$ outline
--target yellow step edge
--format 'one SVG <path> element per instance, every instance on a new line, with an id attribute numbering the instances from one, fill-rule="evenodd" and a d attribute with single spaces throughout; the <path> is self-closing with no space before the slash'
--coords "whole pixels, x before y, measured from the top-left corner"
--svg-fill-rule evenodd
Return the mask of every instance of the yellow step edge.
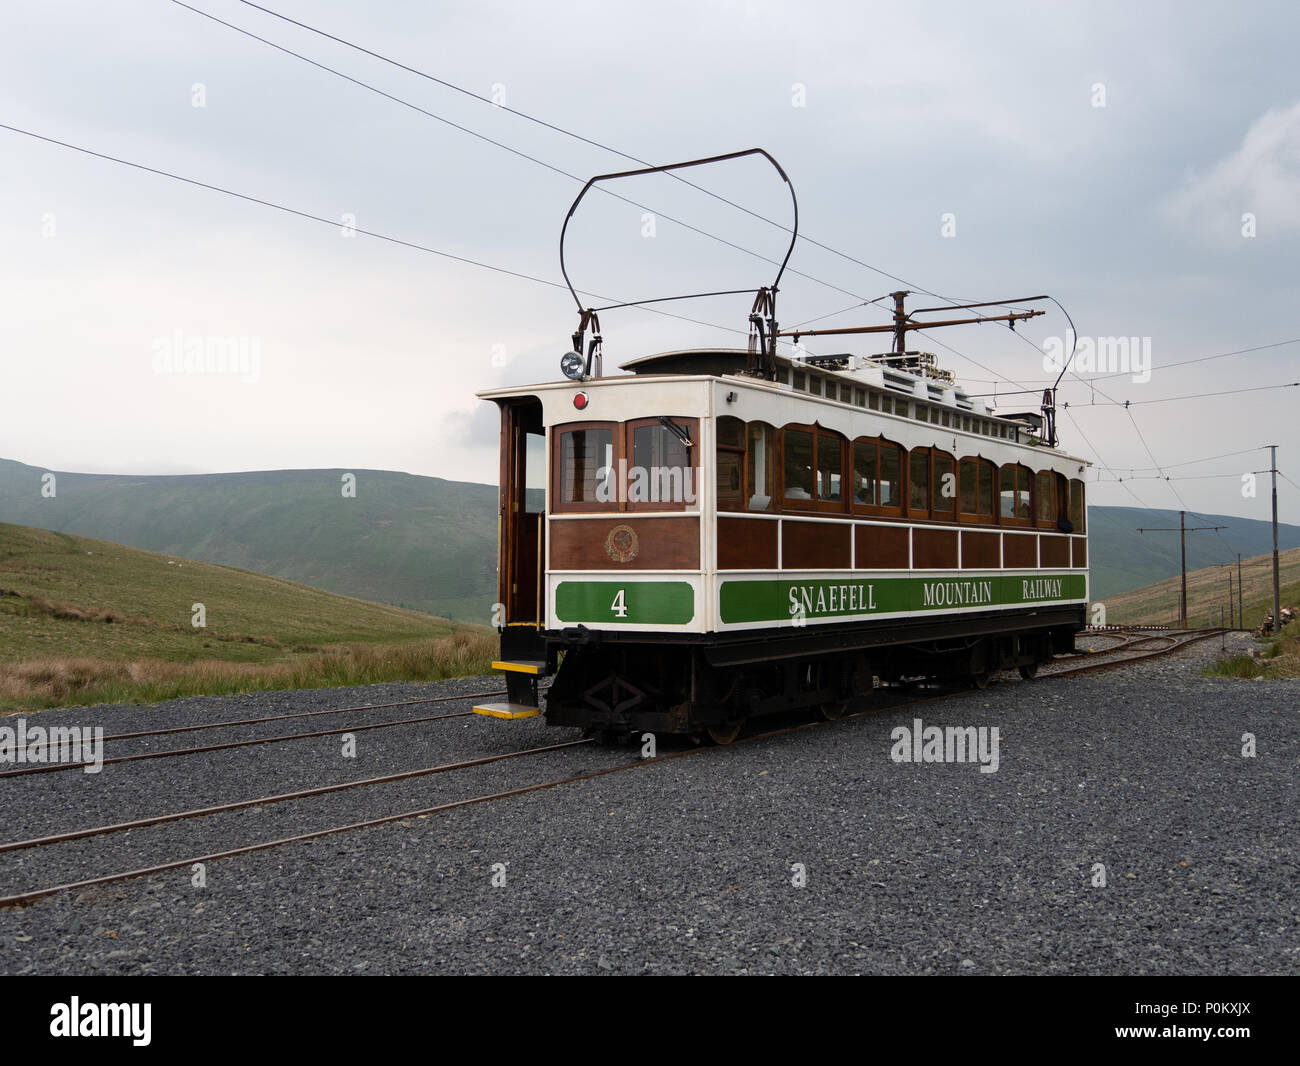
<path id="1" fill-rule="evenodd" d="M 493 661 L 491 665 L 493 669 L 497 670 L 537 675 L 543 674 L 545 667 L 545 663 L 532 661 Z"/>
<path id="2" fill-rule="evenodd" d="M 541 715 L 540 708 L 514 703 L 504 702 L 479 705 L 473 706 L 473 713 L 501 719 L 511 720 L 528 718 Z"/>

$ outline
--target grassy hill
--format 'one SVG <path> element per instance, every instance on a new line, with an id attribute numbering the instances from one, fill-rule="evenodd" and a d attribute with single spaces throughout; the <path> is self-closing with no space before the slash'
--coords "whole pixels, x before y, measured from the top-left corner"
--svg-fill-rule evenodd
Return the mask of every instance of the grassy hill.
<path id="1" fill-rule="evenodd" d="M 1180 594 L 1180 577 L 1174 577 L 1104 599 L 1108 624 L 1176 624 Z M 1214 623 L 1218 624 L 1218 611 L 1222 606 L 1226 624 L 1228 601 L 1228 567 L 1216 566 L 1188 572 L 1188 618 L 1191 626 L 1206 625 L 1213 614 Z M 1272 608 L 1272 552 L 1265 554 L 1242 560 L 1243 605 L 1246 628 L 1256 628 Z M 1300 547 L 1278 553 L 1282 605 L 1300 605 Z M 1234 560 L 1231 570 L 1235 600 L 1237 572 Z"/>
<path id="2" fill-rule="evenodd" d="M 490 629 L 460 625 L 411 610 L 354 599 L 251 572 L 39 529 L 0 523 L 0 708 L 13 709 L 113 700 L 149 701 L 193 694 L 438 677 L 486 671 L 496 636 Z M 203 604 L 206 626 L 194 627 L 194 604 Z"/>
<path id="3" fill-rule="evenodd" d="M 1180 573 L 1179 512 L 1125 507 L 1092 507 L 1088 508 L 1091 573 L 1090 591 L 1094 600 L 1112 601 L 1118 593 L 1143 587 L 1165 578 L 1174 577 Z M 1188 515 L 1188 526 L 1227 526 L 1220 532 L 1197 532 L 1187 536 L 1187 565 L 1189 572 L 1231 561 L 1235 564 L 1237 551 L 1245 557 L 1272 552 L 1272 522 L 1219 515 L 1196 517 Z M 1279 547 L 1285 550 L 1300 547 L 1300 526 L 1279 524 Z M 1172 527 L 1173 533 L 1137 533 L 1139 527 Z"/>
<path id="4" fill-rule="evenodd" d="M 55 472 L 55 497 L 41 496 L 43 469 L 0 459 L 0 519 L 268 574 L 365 600 L 397 604 L 445 617 L 487 625 L 495 598 L 496 487 L 383 471 L 355 470 L 356 498 L 342 496 L 342 470 L 288 470 L 206 475 L 138 476 Z"/>

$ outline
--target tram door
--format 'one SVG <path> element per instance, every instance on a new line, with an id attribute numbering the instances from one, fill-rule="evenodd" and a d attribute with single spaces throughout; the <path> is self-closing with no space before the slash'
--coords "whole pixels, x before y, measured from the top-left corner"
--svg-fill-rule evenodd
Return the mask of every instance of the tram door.
<path id="1" fill-rule="evenodd" d="M 533 398 L 510 399 L 502 403 L 501 467 L 499 509 L 499 598 L 505 609 L 506 626 L 543 628 L 544 619 L 545 521 L 544 506 L 547 464 L 541 402 Z"/>

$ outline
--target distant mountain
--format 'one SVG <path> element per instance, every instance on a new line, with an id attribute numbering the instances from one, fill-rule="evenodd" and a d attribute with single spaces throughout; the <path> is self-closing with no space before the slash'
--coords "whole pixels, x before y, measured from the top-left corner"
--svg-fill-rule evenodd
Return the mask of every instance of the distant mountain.
<path id="1" fill-rule="evenodd" d="M 0 459 L 0 522 L 28 525 L 260 572 L 358 598 L 403 606 L 463 621 L 488 623 L 496 592 L 496 487 L 386 471 L 356 470 L 356 498 L 342 496 L 343 470 L 288 470 L 206 475 L 130 476 L 55 472 L 55 497 L 42 497 L 44 469 Z M 1093 599 L 1101 599 L 1179 574 L 1178 533 L 1137 533 L 1138 526 L 1178 526 L 1178 512 L 1121 507 L 1093 507 L 1089 510 Z M 1210 515 L 1188 524 L 1228 526 L 1220 532 L 1188 535 L 1188 568 L 1196 569 L 1272 550 L 1269 522 Z M 1300 526 L 1280 526 L 1281 548 L 1300 547 Z"/>
<path id="2" fill-rule="evenodd" d="M 33 526 L 264 573 L 345 595 L 407 607 L 461 621 L 489 624 L 495 597 L 496 487 L 391 472 L 355 469 L 356 497 L 343 497 L 343 470 L 286 470 L 204 475 L 134 476 L 55 472 L 54 497 L 41 496 L 45 469 L 0 459 L 0 522 Z"/>

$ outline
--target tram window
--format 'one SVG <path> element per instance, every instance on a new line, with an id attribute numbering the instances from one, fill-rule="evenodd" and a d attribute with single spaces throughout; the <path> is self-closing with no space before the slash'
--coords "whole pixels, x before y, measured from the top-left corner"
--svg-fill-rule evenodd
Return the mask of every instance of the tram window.
<path id="1" fill-rule="evenodd" d="M 893 413 L 893 398 L 888 395 L 883 395 L 880 397 L 881 411 L 884 413 Z"/>
<path id="2" fill-rule="evenodd" d="M 934 517 L 953 518 L 956 501 L 956 490 L 954 464 L 952 457 L 937 451 L 933 454 L 932 482 L 933 480 L 932 511 Z"/>
<path id="3" fill-rule="evenodd" d="M 745 452 L 745 425 L 740 419 L 724 416 L 717 419 L 717 510 L 722 511 L 742 510 L 744 498 L 742 481 Z"/>
<path id="4" fill-rule="evenodd" d="M 560 431 L 559 439 L 560 470 L 559 474 L 560 504 L 599 503 L 597 490 L 602 480 L 601 471 L 606 471 L 613 466 L 613 427 L 594 427 Z"/>
<path id="5" fill-rule="evenodd" d="M 927 410 L 925 406 L 921 404 L 917 404 L 915 407 L 915 419 L 918 421 L 926 421 L 927 415 Z"/>
<path id="6" fill-rule="evenodd" d="M 793 389 L 800 391 L 806 391 L 806 373 L 799 371 L 793 371 Z"/>
<path id="7" fill-rule="evenodd" d="M 1086 515 L 1084 482 L 1073 478 L 1070 482 L 1070 503 L 1069 518 L 1074 527 L 1074 533 L 1085 533 Z"/>
<path id="8" fill-rule="evenodd" d="M 776 372 L 776 380 L 782 384 L 788 384 L 790 380 L 790 373 L 788 369 L 784 367 L 779 367 Z"/>
<path id="9" fill-rule="evenodd" d="M 545 504 L 546 462 L 546 451 L 545 436 L 540 433 L 528 433 L 525 437 L 525 486 L 524 505 L 526 513 L 535 514 L 543 512 Z"/>
<path id="10" fill-rule="evenodd" d="M 773 495 L 774 447 L 775 433 L 772 427 L 764 423 L 750 423 L 748 429 L 747 477 L 748 509 L 752 511 L 773 511 Z"/>
<path id="11" fill-rule="evenodd" d="M 902 508 L 902 451 L 899 447 L 882 442 L 879 455 L 880 476 L 878 494 L 878 505 L 884 507 Z"/>
<path id="12" fill-rule="evenodd" d="M 862 389 L 855 389 L 855 404 L 859 407 L 866 407 L 866 392 Z"/>
<path id="13" fill-rule="evenodd" d="M 909 514 L 916 517 L 928 517 L 930 493 L 930 454 L 928 449 L 919 448 L 910 450 L 908 460 L 910 492 L 909 497 Z"/>
<path id="14" fill-rule="evenodd" d="M 975 460 L 963 460 L 960 465 L 959 472 L 959 506 L 961 513 L 971 515 L 978 515 L 978 466 Z"/>
<path id="15" fill-rule="evenodd" d="M 932 424 L 938 424 L 940 421 L 940 412 L 938 408 L 931 408 L 930 413 L 930 420 Z"/>
<path id="16" fill-rule="evenodd" d="M 1051 472 L 1046 471 L 1035 475 L 1034 488 L 1035 518 L 1041 524 L 1054 524 L 1053 478 Z"/>
<path id="17" fill-rule="evenodd" d="M 1002 467 L 1000 473 L 1000 514 L 1003 519 L 1027 523 L 1032 517 L 1030 505 L 1030 471 L 1025 467 L 1009 464 Z"/>
<path id="18" fill-rule="evenodd" d="M 813 500 L 813 437 L 810 432 L 786 429 L 784 433 L 784 495 L 787 500 Z"/>
<path id="19" fill-rule="evenodd" d="M 808 382 L 808 390 L 811 395 L 822 395 L 822 379 L 815 375 L 809 375 Z"/>
<path id="20" fill-rule="evenodd" d="M 648 471 L 670 469 L 685 471 L 691 467 L 690 451 L 677 435 L 661 424 L 640 424 L 633 429 L 632 467 L 639 467 Z"/>
<path id="21" fill-rule="evenodd" d="M 942 412 L 942 425 L 949 428 L 951 424 L 951 414 L 947 411 Z"/>
<path id="22" fill-rule="evenodd" d="M 840 438 L 826 434 L 818 434 L 816 463 L 817 471 L 817 499 L 823 501 L 838 501 L 842 499 L 842 467 L 843 459 Z"/>
<path id="23" fill-rule="evenodd" d="M 959 507 L 962 514 L 976 517 L 991 522 L 993 517 L 993 491 L 994 467 L 989 461 L 971 458 L 962 460 L 960 464 Z"/>
<path id="24" fill-rule="evenodd" d="M 971 421 L 970 416 L 962 416 L 962 427 L 963 431 L 969 432 L 971 427 Z"/>
<path id="25" fill-rule="evenodd" d="M 880 406 L 880 397 L 875 391 L 868 391 L 868 405 L 870 410 L 878 410 Z"/>
<path id="26" fill-rule="evenodd" d="M 857 504 L 872 506 L 878 505 L 877 491 L 878 471 L 878 443 L 873 440 L 862 439 L 855 442 L 853 448 L 853 482 L 854 488 L 853 501 Z"/>
<path id="27" fill-rule="evenodd" d="M 678 509 L 695 504 L 698 498 L 699 476 L 698 464 L 699 454 L 693 446 L 698 437 L 696 419 L 670 416 L 663 421 L 658 418 L 631 421 L 625 425 L 625 451 L 629 459 L 626 510 L 653 510 Z"/>

